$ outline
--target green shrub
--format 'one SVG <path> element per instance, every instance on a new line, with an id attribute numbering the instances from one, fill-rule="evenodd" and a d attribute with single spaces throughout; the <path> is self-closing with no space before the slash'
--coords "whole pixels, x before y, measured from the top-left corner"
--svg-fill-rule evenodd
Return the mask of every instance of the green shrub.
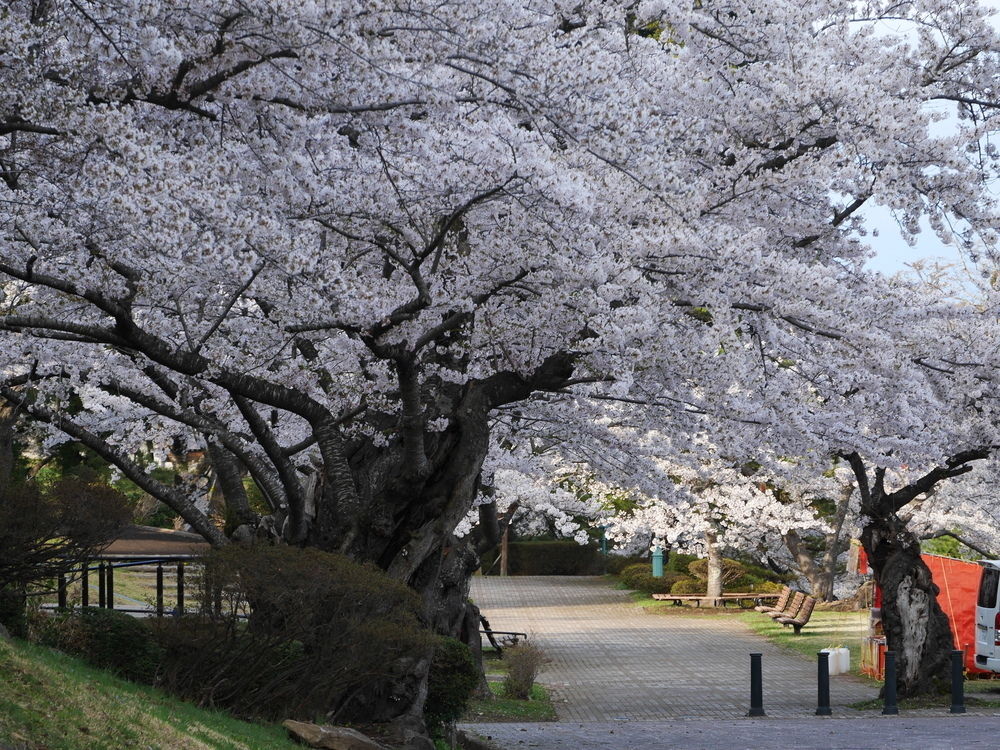
<path id="1" fill-rule="evenodd" d="M 528 641 L 522 641 L 504 650 L 503 659 L 507 666 L 508 673 L 503 683 L 504 692 L 507 697 L 522 699 L 528 699 L 538 673 L 542 665 L 546 660 L 544 652 L 540 647 Z"/>
<path id="2" fill-rule="evenodd" d="M 770 593 L 780 591 L 783 585 L 754 575 L 746 574 L 726 584 L 725 589 L 728 592 L 751 592 Z"/>
<path id="3" fill-rule="evenodd" d="M 637 577 L 652 576 L 652 568 L 650 563 L 645 563 L 639 563 L 630 565 L 622 569 L 619 575 L 621 582 L 627 587 L 633 589 L 637 588 L 636 583 Z"/>
<path id="4" fill-rule="evenodd" d="M 265 719 L 298 718 L 308 720 L 344 708 L 351 698 L 361 701 L 364 691 L 405 681 L 413 663 L 431 649 L 431 637 L 419 622 L 420 602 L 415 592 L 373 567 L 356 563 L 340 555 L 284 546 L 230 546 L 205 557 L 204 573 L 197 582 L 197 600 L 217 604 L 200 614 L 162 621 L 157 632 L 167 651 L 161 680 L 165 687 L 186 698 L 227 709 L 240 716 Z"/>
<path id="5" fill-rule="evenodd" d="M 689 565 L 699 558 L 695 555 L 685 554 L 677 552 L 671 552 L 664 564 L 664 570 L 688 575 L 689 573 Z"/>
<path id="6" fill-rule="evenodd" d="M 692 595 L 705 594 L 707 590 L 707 582 L 702 580 L 688 578 L 676 582 L 671 588 L 670 593 L 676 595 Z"/>
<path id="7" fill-rule="evenodd" d="M 110 671 L 126 679 L 146 684 L 154 683 L 164 651 L 155 638 L 154 632 L 145 622 L 121 611 L 92 607 L 81 607 L 53 617 L 41 630 L 38 637 L 40 643 L 82 658 L 93 666 Z"/>
<path id="8" fill-rule="evenodd" d="M 640 564 L 644 564 L 648 567 L 651 565 L 647 555 L 624 555 L 608 554 L 605 559 L 605 570 L 607 574 L 616 575 L 620 575 L 624 568 Z"/>
<path id="9" fill-rule="evenodd" d="M 433 733 L 441 727 L 454 722 L 464 713 L 473 694 L 479 683 L 480 672 L 470 648 L 465 644 L 455 639 L 443 637 L 439 639 L 429 673 L 428 694 L 425 706 L 425 718 L 428 729 Z"/>
<path id="10" fill-rule="evenodd" d="M 651 594 L 668 594 L 672 592 L 672 588 L 675 583 L 684 580 L 694 580 L 689 577 L 677 573 L 669 572 L 660 577 L 655 577 L 650 574 L 639 575 L 634 578 L 634 584 L 631 588 Z"/>
<path id="11" fill-rule="evenodd" d="M 730 582 L 739 578 L 745 574 L 746 570 L 742 563 L 731 559 L 723 558 L 721 562 L 722 570 L 722 585 L 725 586 Z M 689 564 L 688 569 L 691 574 L 701 580 L 707 581 L 708 577 L 708 561 L 704 559 L 699 559 Z"/>

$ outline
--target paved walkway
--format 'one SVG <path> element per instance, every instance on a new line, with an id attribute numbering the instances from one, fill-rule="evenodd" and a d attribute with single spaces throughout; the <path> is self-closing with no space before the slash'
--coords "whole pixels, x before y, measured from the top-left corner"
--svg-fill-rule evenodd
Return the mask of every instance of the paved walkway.
<path id="1" fill-rule="evenodd" d="M 846 708 L 848 704 L 877 697 L 876 688 L 849 675 L 831 677 L 832 718 L 817 717 L 817 663 L 769 644 L 735 619 L 645 615 L 625 592 L 612 589 L 604 579 L 564 577 L 475 577 L 471 595 L 496 630 L 526 631 L 552 660 L 538 680 L 550 689 L 560 722 L 545 724 L 488 724 L 470 726 L 510 750 L 522 747 L 647 749 L 761 747 L 793 736 L 795 748 L 955 747 L 957 732 L 961 734 L 961 746 L 999 746 L 1000 717 L 983 715 L 912 712 L 905 717 L 882 717 L 877 710 L 863 714 Z M 750 653 L 762 653 L 765 719 L 748 719 Z"/>

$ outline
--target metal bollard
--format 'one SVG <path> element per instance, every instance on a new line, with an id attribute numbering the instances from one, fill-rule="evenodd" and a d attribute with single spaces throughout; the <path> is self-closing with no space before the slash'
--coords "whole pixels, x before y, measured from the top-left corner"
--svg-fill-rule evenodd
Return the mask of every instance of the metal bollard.
<path id="1" fill-rule="evenodd" d="M 883 715 L 898 715 L 899 711 L 896 702 L 896 653 L 893 651 L 885 651 L 885 685 L 884 690 L 885 694 L 884 701 Z"/>
<path id="2" fill-rule="evenodd" d="M 750 717 L 755 717 L 766 716 L 763 708 L 762 669 L 762 653 L 751 653 L 751 690 L 750 709 L 747 715 Z"/>
<path id="3" fill-rule="evenodd" d="M 951 655 L 952 677 L 952 704 L 950 710 L 950 714 L 962 714 L 966 712 L 966 708 L 964 705 L 964 670 L 963 666 L 964 654 L 963 650 L 952 650 Z"/>
<path id="4" fill-rule="evenodd" d="M 819 716 L 828 716 L 832 715 L 832 710 L 830 704 L 830 686 L 829 659 L 830 653 L 827 651 L 818 652 L 818 706 L 815 713 Z"/>

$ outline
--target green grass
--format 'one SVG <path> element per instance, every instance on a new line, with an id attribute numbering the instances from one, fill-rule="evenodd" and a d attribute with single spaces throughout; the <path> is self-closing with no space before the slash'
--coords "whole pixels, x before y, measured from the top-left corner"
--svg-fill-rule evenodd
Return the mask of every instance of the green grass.
<path id="1" fill-rule="evenodd" d="M 0 741 L 22 750 L 118 750 L 125 747 L 207 750 L 289 750 L 302 747 L 289 739 L 284 729 L 276 725 L 265 726 L 239 721 L 220 713 L 197 708 L 154 689 L 126 682 L 55 651 L 18 641 L 0 643 Z"/>
<path id="2" fill-rule="evenodd" d="M 466 723 L 521 722 L 537 722 L 556 721 L 557 717 L 546 688 L 538 684 L 534 685 L 529 700 L 520 700 L 503 697 L 503 683 L 490 681 L 489 686 L 495 697 L 491 700 L 473 700 L 465 714 L 460 721 Z"/>
<path id="3" fill-rule="evenodd" d="M 860 661 L 863 638 L 868 634 L 868 611 L 852 612 L 814 611 L 807 624 L 797 636 L 791 627 L 786 628 L 760 613 L 750 610 L 740 614 L 738 618 L 776 645 L 798 652 L 815 661 L 818 652 L 825 648 L 846 647 L 851 651 L 851 674 L 861 676 Z"/>

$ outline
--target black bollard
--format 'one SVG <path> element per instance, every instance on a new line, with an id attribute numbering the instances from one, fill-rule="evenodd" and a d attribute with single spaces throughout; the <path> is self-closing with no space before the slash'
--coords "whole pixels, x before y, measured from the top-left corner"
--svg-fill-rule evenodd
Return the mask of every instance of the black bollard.
<path id="1" fill-rule="evenodd" d="M 766 716 L 763 708 L 762 669 L 762 653 L 751 653 L 751 693 L 749 717 L 755 717 Z"/>
<path id="2" fill-rule="evenodd" d="M 950 710 L 950 714 L 962 714 L 966 712 L 964 704 L 964 671 L 963 666 L 964 652 L 961 650 L 952 650 L 951 655 L 952 677 L 952 704 Z"/>
<path id="3" fill-rule="evenodd" d="M 830 704 L 830 688 L 829 659 L 830 653 L 826 651 L 822 651 L 818 653 L 818 706 L 815 713 L 819 716 L 828 716 L 832 715 L 832 710 Z"/>
<path id="4" fill-rule="evenodd" d="M 899 711 L 896 701 L 896 666 L 895 659 L 897 654 L 893 651 L 885 651 L 885 669 L 884 702 L 883 715 L 898 715 Z"/>

